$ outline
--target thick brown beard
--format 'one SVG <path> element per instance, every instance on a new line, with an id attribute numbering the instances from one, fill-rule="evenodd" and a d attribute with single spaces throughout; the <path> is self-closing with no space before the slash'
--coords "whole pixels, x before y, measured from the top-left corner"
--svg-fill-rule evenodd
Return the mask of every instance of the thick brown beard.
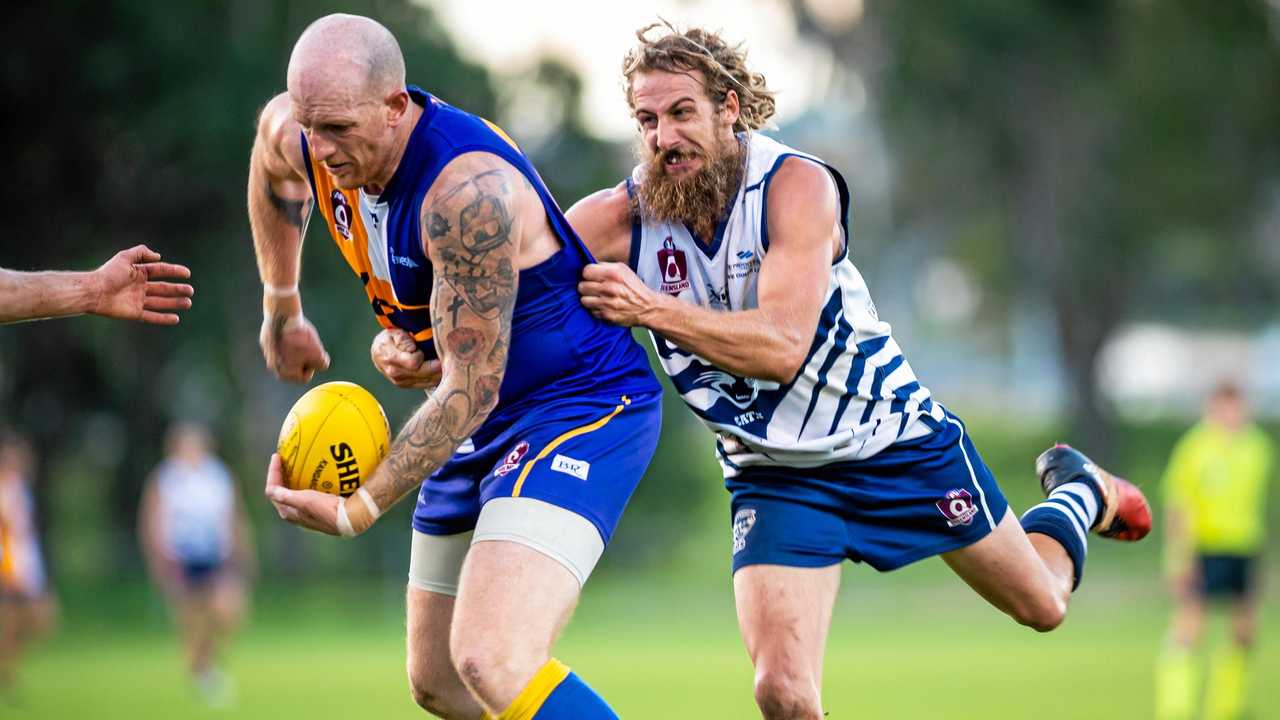
<path id="1" fill-rule="evenodd" d="M 733 142 L 717 145 L 711 158 L 701 151 L 682 151 L 678 154 L 701 158 L 704 167 L 690 174 L 675 177 L 667 173 L 665 163 L 671 152 L 667 151 L 651 152 L 643 145 L 636 150 L 639 158 L 644 164 L 644 175 L 637 188 L 638 210 L 643 218 L 652 222 L 682 222 L 702 231 L 714 227 L 726 210 L 730 199 L 738 190 L 743 172 L 740 144 L 735 137 Z"/>

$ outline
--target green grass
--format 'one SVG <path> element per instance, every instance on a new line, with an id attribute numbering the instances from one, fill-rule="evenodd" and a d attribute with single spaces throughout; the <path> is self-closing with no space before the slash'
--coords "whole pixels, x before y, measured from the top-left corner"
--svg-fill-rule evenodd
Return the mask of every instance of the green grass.
<path id="1" fill-rule="evenodd" d="M 1164 631 L 1167 608 L 1153 572 L 1105 565 L 1089 575 L 1063 628 L 1045 636 L 1019 627 L 985 605 L 935 560 L 886 576 L 848 564 L 829 643 L 824 691 L 831 718 L 1027 718 L 1150 717 L 1151 668 Z M 403 674 L 403 612 L 399 587 L 381 579 L 338 590 L 315 584 L 290 589 L 279 583 L 259 594 L 256 613 L 229 656 L 229 669 L 238 681 L 240 700 L 234 711 L 214 711 L 199 705 L 184 679 L 177 647 L 158 606 L 144 588 L 128 585 L 67 594 L 67 620 L 60 635 L 37 650 L 24 668 L 20 708 L 0 706 L 0 716 L 19 718 L 208 718 L 333 719 L 426 717 L 410 701 Z M 650 582 L 610 580 L 591 586 L 557 652 L 606 696 L 624 718 L 752 718 L 751 669 L 738 638 L 727 574 L 675 579 L 654 574 Z M 1268 608 L 1254 675 L 1259 684 L 1280 676 L 1280 612 Z M 1255 719 L 1280 718 L 1280 713 L 1255 701 Z M 1108 544 L 1098 554 L 1118 551 Z"/>

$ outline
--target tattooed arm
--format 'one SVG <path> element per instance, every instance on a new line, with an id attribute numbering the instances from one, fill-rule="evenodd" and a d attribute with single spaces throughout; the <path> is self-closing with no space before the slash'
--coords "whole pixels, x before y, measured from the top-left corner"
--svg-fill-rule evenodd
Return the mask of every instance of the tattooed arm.
<path id="1" fill-rule="evenodd" d="M 267 366 L 282 379 L 305 383 L 315 372 L 328 367 L 328 357 L 313 326 L 303 315 L 298 287 L 300 252 L 312 204 L 300 142 L 300 128 L 292 118 L 288 95 L 282 94 L 272 99 L 262 111 L 251 156 L 248 189 L 248 210 L 260 276 L 264 286 L 264 318 L 259 339 Z"/>
<path id="2" fill-rule="evenodd" d="M 496 404 L 507 361 L 518 276 L 517 264 L 524 224 L 519 218 L 520 199 L 528 195 L 519 172 L 491 154 L 471 153 L 451 161 L 425 197 L 421 214 L 421 234 L 435 274 L 431 307 L 436 348 L 444 366 L 440 384 L 405 424 L 388 455 L 357 494 L 339 503 L 335 498 L 310 491 L 290 491 L 268 483 L 267 492 L 283 518 L 326 533 L 350 535 L 362 533 L 383 512 L 440 467 L 484 421 Z M 273 458 L 271 473 L 278 478 L 277 461 Z"/>

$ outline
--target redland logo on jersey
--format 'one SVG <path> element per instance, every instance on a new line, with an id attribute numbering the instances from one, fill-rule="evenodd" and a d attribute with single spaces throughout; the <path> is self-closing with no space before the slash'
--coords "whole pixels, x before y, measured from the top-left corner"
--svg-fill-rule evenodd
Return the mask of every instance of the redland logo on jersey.
<path id="1" fill-rule="evenodd" d="M 936 505 L 947 521 L 948 526 L 953 528 L 962 525 L 969 525 L 978 512 L 978 508 L 973 502 L 972 495 L 965 489 L 954 489 L 947 492 L 945 498 L 937 502 Z"/>
<path id="2" fill-rule="evenodd" d="M 687 261 L 684 252 L 676 249 L 672 238 L 668 236 L 663 243 L 663 248 L 657 251 L 658 264 L 662 277 L 660 291 L 667 294 L 676 295 L 690 287 L 688 276 Z"/>
<path id="3" fill-rule="evenodd" d="M 344 239 L 350 239 L 350 231 L 352 214 L 350 206 L 345 196 L 341 191 L 334 189 L 331 195 L 333 223 L 335 227 Z"/>

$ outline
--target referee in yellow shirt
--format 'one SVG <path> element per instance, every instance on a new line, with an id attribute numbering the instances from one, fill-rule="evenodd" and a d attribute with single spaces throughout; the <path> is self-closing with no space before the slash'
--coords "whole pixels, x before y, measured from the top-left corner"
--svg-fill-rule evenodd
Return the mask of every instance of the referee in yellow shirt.
<path id="1" fill-rule="evenodd" d="M 1247 654 L 1255 637 L 1258 579 L 1265 540 L 1266 494 L 1274 475 L 1272 440 L 1251 421 L 1240 387 L 1225 381 L 1210 394 L 1204 417 L 1177 442 L 1163 480 L 1166 511 L 1166 570 L 1175 603 L 1170 636 L 1156 671 L 1156 715 L 1159 720 L 1194 718 L 1201 679 L 1196 654 L 1202 633 L 1207 603 L 1223 600 L 1231 616 L 1232 637 L 1211 659 L 1203 715 L 1210 720 L 1238 719 L 1243 714 L 1247 673 Z"/>

